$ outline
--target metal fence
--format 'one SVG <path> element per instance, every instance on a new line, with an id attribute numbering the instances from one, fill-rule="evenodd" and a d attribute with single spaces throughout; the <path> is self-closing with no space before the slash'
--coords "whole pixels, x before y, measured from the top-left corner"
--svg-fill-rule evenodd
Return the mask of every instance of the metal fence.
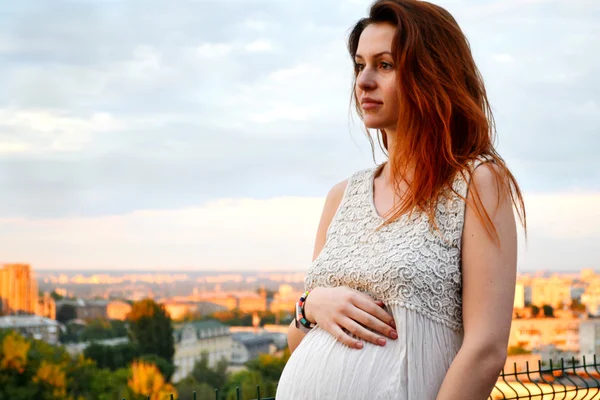
<path id="1" fill-rule="evenodd" d="M 583 357 L 583 362 L 579 363 L 575 358 L 569 360 L 561 359 L 557 365 L 551 361 L 546 365 L 538 361 L 537 368 L 531 369 L 528 362 L 521 368 L 514 364 L 513 372 L 502 371 L 496 384 L 489 398 L 491 400 L 581 400 L 600 400 L 600 364 L 595 355 L 592 362 Z M 260 388 L 258 385 L 255 399 L 242 399 L 240 389 L 236 388 L 236 400 L 275 400 L 275 397 L 261 397 Z M 215 400 L 223 400 L 218 390 L 215 390 Z M 193 400 L 212 400 L 204 398 L 197 398 L 194 391 Z M 170 400 L 177 400 L 172 394 Z"/>
<path id="2" fill-rule="evenodd" d="M 561 359 L 558 365 L 550 360 L 547 366 L 538 361 L 537 369 L 531 369 L 529 363 L 525 363 L 525 367 L 519 369 L 515 362 L 513 372 L 509 373 L 503 370 L 493 391 L 489 398 L 493 400 L 502 399 L 508 400 L 521 399 L 527 399 L 544 400 L 548 399 L 563 400 L 600 400 L 600 365 L 595 354 L 592 361 L 586 360 L 585 355 L 581 364 L 574 358 L 567 360 Z"/>

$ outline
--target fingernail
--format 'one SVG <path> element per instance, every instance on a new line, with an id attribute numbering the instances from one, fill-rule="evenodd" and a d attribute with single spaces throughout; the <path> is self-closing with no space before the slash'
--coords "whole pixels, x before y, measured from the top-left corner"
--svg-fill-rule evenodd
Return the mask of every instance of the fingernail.
<path id="1" fill-rule="evenodd" d="M 397 339 L 398 335 L 396 331 L 391 331 L 390 336 L 391 338 L 396 339 Z"/>
<path id="2" fill-rule="evenodd" d="M 377 342 L 382 346 L 384 346 L 386 343 L 385 339 L 383 338 L 378 338 Z"/>
<path id="3" fill-rule="evenodd" d="M 356 348 L 361 349 L 363 348 L 363 343 L 361 342 L 356 342 Z"/>

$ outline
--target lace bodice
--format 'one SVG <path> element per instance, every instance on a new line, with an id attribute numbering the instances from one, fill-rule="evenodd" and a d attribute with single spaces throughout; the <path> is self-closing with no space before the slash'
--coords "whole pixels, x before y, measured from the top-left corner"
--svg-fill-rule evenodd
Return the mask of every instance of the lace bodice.
<path id="1" fill-rule="evenodd" d="M 393 223 L 377 230 L 383 220 L 378 214 L 373 203 L 373 183 L 378 167 L 359 171 L 350 177 L 342 200 L 327 232 L 326 244 L 309 269 L 305 278 L 305 288 L 347 286 L 366 293 L 388 305 L 395 304 L 414 310 L 457 331 L 462 330 L 461 269 L 461 240 L 464 221 L 465 201 L 454 192 L 439 199 L 436 211 L 437 230 L 432 229 L 428 216 L 424 213 L 415 212 L 411 216 L 405 215 Z M 459 173 L 453 184 L 453 189 L 466 198 L 468 183 Z"/>

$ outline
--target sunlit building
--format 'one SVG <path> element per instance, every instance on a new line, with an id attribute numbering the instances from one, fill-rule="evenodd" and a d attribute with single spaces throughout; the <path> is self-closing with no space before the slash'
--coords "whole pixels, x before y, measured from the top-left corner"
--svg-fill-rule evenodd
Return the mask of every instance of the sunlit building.
<path id="1" fill-rule="evenodd" d="M 5 264 L 0 267 L 0 301 L 1 311 L 5 314 L 35 314 L 38 309 L 38 285 L 28 264 Z"/>
<path id="2" fill-rule="evenodd" d="M 532 300 L 532 305 L 540 307 L 548 304 L 554 308 L 561 308 L 565 306 L 570 306 L 572 301 L 571 294 L 571 280 L 559 277 L 555 275 L 550 278 L 535 278 L 531 280 Z"/>
<path id="3" fill-rule="evenodd" d="M 173 382 L 177 382 L 186 377 L 191 373 L 194 367 L 195 363 L 201 359 L 203 353 L 207 353 L 209 366 L 214 367 L 218 361 L 224 358 L 228 363 L 231 362 L 233 344 L 232 337 L 229 327 L 215 320 L 208 320 L 182 324 L 174 331 L 175 346 L 174 363 L 176 370 L 173 376 Z"/>

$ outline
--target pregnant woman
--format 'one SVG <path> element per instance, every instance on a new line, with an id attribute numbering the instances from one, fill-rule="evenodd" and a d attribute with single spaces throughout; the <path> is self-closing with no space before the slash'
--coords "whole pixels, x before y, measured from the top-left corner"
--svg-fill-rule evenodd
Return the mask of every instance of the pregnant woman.
<path id="1" fill-rule="evenodd" d="M 383 164 L 356 172 L 348 179 L 334 186 L 327 197 L 317 233 L 313 262 L 305 278 L 305 293 L 296 306 L 297 319 L 289 327 L 288 341 L 292 354 L 280 379 L 276 396 L 277 400 L 360 400 L 364 399 L 439 400 L 480 400 L 488 397 L 505 362 L 511 321 L 516 274 L 517 237 L 515 211 L 525 227 L 525 209 L 518 184 L 493 145 L 495 130 L 485 88 L 466 39 L 454 18 L 443 8 L 420 0 L 382 0 L 374 2 L 368 17 L 359 21 L 350 34 L 348 48 L 355 66 L 354 101 L 365 126 L 371 129 L 388 157 Z"/>

